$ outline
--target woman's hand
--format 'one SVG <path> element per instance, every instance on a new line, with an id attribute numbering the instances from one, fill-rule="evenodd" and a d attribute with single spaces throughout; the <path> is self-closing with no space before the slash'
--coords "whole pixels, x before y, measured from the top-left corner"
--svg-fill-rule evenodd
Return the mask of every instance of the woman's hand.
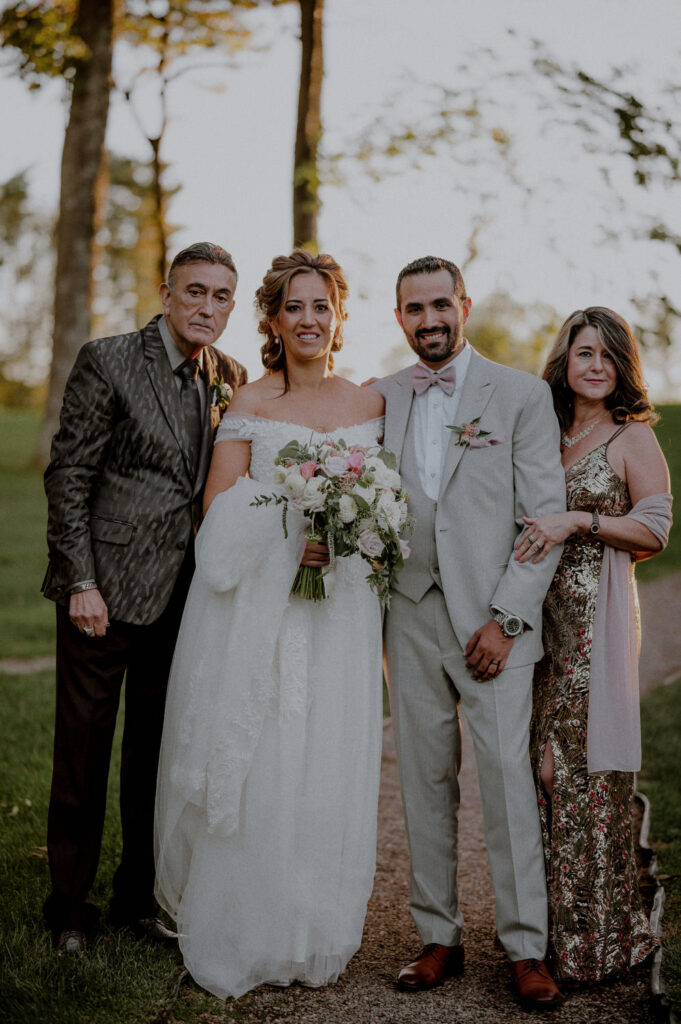
<path id="1" fill-rule="evenodd" d="M 540 517 L 523 517 L 526 528 L 515 544 L 515 559 L 522 563 L 532 559 L 533 563 L 541 562 L 553 547 L 564 542 L 567 537 L 581 529 L 585 532 L 590 527 L 591 517 L 590 513 L 578 511 L 552 514 Z"/>
<path id="2" fill-rule="evenodd" d="M 330 561 L 328 545 L 324 542 L 314 543 L 307 541 L 300 563 L 302 566 L 317 567 L 323 567 L 329 565 Z"/>

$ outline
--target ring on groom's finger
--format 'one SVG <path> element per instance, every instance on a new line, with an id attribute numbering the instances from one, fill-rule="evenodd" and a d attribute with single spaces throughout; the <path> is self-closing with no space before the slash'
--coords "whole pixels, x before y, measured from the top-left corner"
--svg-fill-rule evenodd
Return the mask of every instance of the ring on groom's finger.
<path id="1" fill-rule="evenodd" d="M 490 661 L 490 665 L 500 666 L 500 660 L 492 659 Z"/>
<path id="2" fill-rule="evenodd" d="M 94 628 L 92 627 L 83 627 L 83 633 L 88 636 L 92 636 L 94 633 Z"/>

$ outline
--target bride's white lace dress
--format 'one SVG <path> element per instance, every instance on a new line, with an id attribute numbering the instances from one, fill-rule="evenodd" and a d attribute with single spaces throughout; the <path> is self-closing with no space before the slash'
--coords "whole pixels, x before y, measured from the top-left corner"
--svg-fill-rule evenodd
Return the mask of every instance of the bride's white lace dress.
<path id="1" fill-rule="evenodd" d="M 273 492 L 274 456 L 290 440 L 309 441 L 313 432 L 303 426 L 228 413 L 216 440 L 238 439 L 251 441 L 250 476 L 214 500 L 197 539 L 197 570 L 186 607 L 169 686 L 158 782 L 156 821 L 157 897 L 176 921 L 185 964 L 198 983 L 220 997 L 237 996 L 262 983 L 322 985 L 336 980 L 359 945 L 375 868 L 376 822 L 382 726 L 381 669 L 381 618 L 378 600 L 364 579 L 370 567 L 358 556 L 338 560 L 330 576 L 329 598 L 320 604 L 289 596 L 304 541 L 303 515 L 289 511 L 287 541 L 282 531 L 280 507 L 250 508 L 254 495 Z M 332 432 L 350 444 L 374 445 L 384 429 L 382 418 Z"/>

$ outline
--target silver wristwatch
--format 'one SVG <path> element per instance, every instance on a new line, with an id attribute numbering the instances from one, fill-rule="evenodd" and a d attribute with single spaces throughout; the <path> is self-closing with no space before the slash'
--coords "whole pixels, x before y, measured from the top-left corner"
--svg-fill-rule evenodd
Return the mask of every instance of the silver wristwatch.
<path id="1" fill-rule="evenodd" d="M 506 638 L 514 638 L 522 634 L 524 630 L 524 623 L 522 619 L 516 616 L 499 611 L 494 611 L 493 616 L 494 620 L 499 624 L 503 634 Z"/>

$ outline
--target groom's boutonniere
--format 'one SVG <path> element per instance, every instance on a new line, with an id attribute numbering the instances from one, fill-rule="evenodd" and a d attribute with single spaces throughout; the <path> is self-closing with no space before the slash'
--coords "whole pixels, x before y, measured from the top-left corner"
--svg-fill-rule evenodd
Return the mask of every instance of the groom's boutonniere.
<path id="1" fill-rule="evenodd" d="M 461 426 L 455 425 L 447 425 L 447 429 L 453 430 L 458 436 L 457 445 L 473 448 L 481 448 L 503 443 L 507 440 L 507 435 L 504 434 L 492 435 L 490 431 L 484 430 L 479 426 L 480 416 L 468 423 Z"/>
<path id="2" fill-rule="evenodd" d="M 233 396 L 233 389 L 221 376 L 210 383 L 211 399 L 210 405 L 216 405 L 222 413 L 227 409 Z"/>

